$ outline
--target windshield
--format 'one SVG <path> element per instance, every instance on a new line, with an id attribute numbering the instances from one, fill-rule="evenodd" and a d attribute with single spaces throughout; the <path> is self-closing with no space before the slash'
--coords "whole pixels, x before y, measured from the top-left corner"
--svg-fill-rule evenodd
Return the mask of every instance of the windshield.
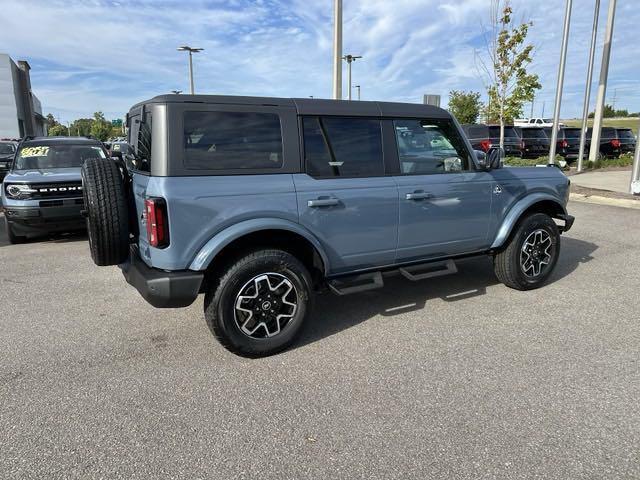
<path id="1" fill-rule="evenodd" d="M 57 144 L 57 145 L 22 146 L 15 161 L 14 170 L 34 170 L 54 168 L 74 168 L 81 167 L 86 159 L 93 158 L 99 158 L 103 159 L 107 157 L 100 146 L 84 145 Z"/>
<path id="2" fill-rule="evenodd" d="M 634 139 L 635 139 L 633 132 L 630 130 L 618 130 L 618 134 L 619 138 Z"/>
<path id="3" fill-rule="evenodd" d="M 7 143 L 0 143 L 0 155 L 13 155 L 15 152 L 15 147 L 13 144 Z"/>
<path id="4" fill-rule="evenodd" d="M 522 134 L 523 138 L 547 138 L 546 134 L 542 128 L 523 128 L 522 130 Z"/>

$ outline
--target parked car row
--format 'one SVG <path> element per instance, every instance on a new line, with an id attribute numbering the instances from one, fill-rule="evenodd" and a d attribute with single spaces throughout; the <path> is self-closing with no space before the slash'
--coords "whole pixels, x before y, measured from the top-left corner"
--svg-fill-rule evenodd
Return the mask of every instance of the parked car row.
<path id="1" fill-rule="evenodd" d="M 504 148 L 506 156 L 518 156 L 524 158 L 534 158 L 548 154 L 552 133 L 552 127 L 525 127 L 506 125 L 504 136 Z M 636 139 L 632 130 L 627 128 L 602 127 L 599 152 L 601 157 L 616 158 L 625 153 L 635 152 Z M 463 129 L 474 149 L 486 152 L 500 143 L 500 125 L 464 124 Z M 557 145 L 556 152 L 570 162 L 578 159 L 581 132 L 581 128 L 571 127 L 561 127 L 558 131 Z M 591 144 L 592 128 L 587 128 L 585 152 L 588 153 Z"/>

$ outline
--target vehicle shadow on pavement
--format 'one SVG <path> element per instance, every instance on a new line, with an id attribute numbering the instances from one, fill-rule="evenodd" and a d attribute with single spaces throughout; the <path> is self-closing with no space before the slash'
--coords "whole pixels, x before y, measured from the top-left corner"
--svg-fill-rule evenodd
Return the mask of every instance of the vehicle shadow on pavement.
<path id="1" fill-rule="evenodd" d="M 51 243 L 62 243 L 82 241 L 87 241 L 88 239 L 87 232 L 83 230 L 81 231 L 77 231 L 66 233 L 53 233 L 35 237 L 29 238 L 24 245 L 28 245 L 34 243 L 48 242 Z M 2 214 L 0 216 L 0 248 L 3 247 L 12 246 L 9 242 L 6 230 L 6 225 Z"/>
<path id="2" fill-rule="evenodd" d="M 317 296 L 314 312 L 300 339 L 293 348 L 299 347 L 328 337 L 380 315 L 390 317 L 424 309 L 429 300 L 438 298 L 448 302 L 453 302 L 487 294 L 487 288 L 499 283 L 494 274 L 492 261 L 488 256 L 458 261 L 458 273 L 420 282 L 412 282 L 399 275 L 385 277 L 385 288 L 346 296 L 338 296 L 331 293 L 326 293 Z M 593 260 L 591 254 L 599 247 L 595 244 L 563 236 L 561 254 L 557 265 L 549 281 L 553 283 L 569 275 L 582 264 Z"/>

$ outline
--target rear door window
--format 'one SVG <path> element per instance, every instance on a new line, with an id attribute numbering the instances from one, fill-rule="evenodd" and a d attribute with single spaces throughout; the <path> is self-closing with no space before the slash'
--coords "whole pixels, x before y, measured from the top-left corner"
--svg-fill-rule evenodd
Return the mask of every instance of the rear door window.
<path id="1" fill-rule="evenodd" d="M 510 139 L 515 140 L 520 139 L 514 127 L 510 126 L 505 126 L 504 131 L 504 135 L 506 139 Z M 500 126 L 491 126 L 490 129 L 490 137 L 495 138 L 499 138 L 500 134 Z"/>
<path id="2" fill-rule="evenodd" d="M 379 119 L 337 117 L 303 117 L 303 126 L 306 172 L 310 175 L 317 178 L 346 177 L 372 177 L 384 175 L 383 153 L 382 146 L 381 123 Z"/>
<path id="3" fill-rule="evenodd" d="M 183 139 L 185 168 L 190 169 L 219 170 L 252 169 L 274 169 L 281 168 L 283 164 L 283 151 L 281 125 L 279 115 L 274 113 L 242 112 L 204 112 L 190 111 L 184 113 L 184 132 Z"/>
<path id="4" fill-rule="evenodd" d="M 546 134 L 542 128 L 523 128 L 522 131 L 521 129 L 523 138 L 542 138 L 540 139 L 548 138 Z"/>

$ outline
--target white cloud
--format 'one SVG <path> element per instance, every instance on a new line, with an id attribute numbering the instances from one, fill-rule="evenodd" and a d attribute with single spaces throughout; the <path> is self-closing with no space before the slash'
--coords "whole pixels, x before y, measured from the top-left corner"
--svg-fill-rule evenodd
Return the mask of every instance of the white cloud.
<path id="1" fill-rule="evenodd" d="M 332 0 L 123 1 L 2 0 L 3 27 L 0 31 L 0 44 L 16 59 L 26 58 L 32 65 L 32 84 L 46 111 L 53 110 L 70 117 L 102 110 L 111 116 L 120 116 L 133 102 L 175 89 L 187 90 L 186 56 L 174 48 L 185 43 L 206 48 L 194 58 L 197 90 L 204 93 L 279 96 L 331 96 Z M 449 89 L 484 90 L 473 60 L 483 19 L 488 18 L 489 0 L 344 0 L 344 51 L 365 56 L 353 65 L 354 83 L 362 85 L 363 99 L 420 101 L 423 93 L 440 93 L 445 100 Z M 534 22 L 529 38 L 538 47 L 533 68 L 540 76 L 544 87 L 535 103 L 538 114 L 544 100 L 547 114 L 552 110 L 563 17 L 564 0 L 513 0 L 516 17 L 524 16 Z M 639 66 L 632 37 L 640 16 L 632 2 L 620 1 L 618 11 L 611 63 L 609 100 L 617 86 L 617 105 L 640 111 Z M 591 26 L 592 0 L 575 1 L 562 116 L 580 115 Z M 606 9 L 604 4 L 599 32 L 602 37 Z"/>

